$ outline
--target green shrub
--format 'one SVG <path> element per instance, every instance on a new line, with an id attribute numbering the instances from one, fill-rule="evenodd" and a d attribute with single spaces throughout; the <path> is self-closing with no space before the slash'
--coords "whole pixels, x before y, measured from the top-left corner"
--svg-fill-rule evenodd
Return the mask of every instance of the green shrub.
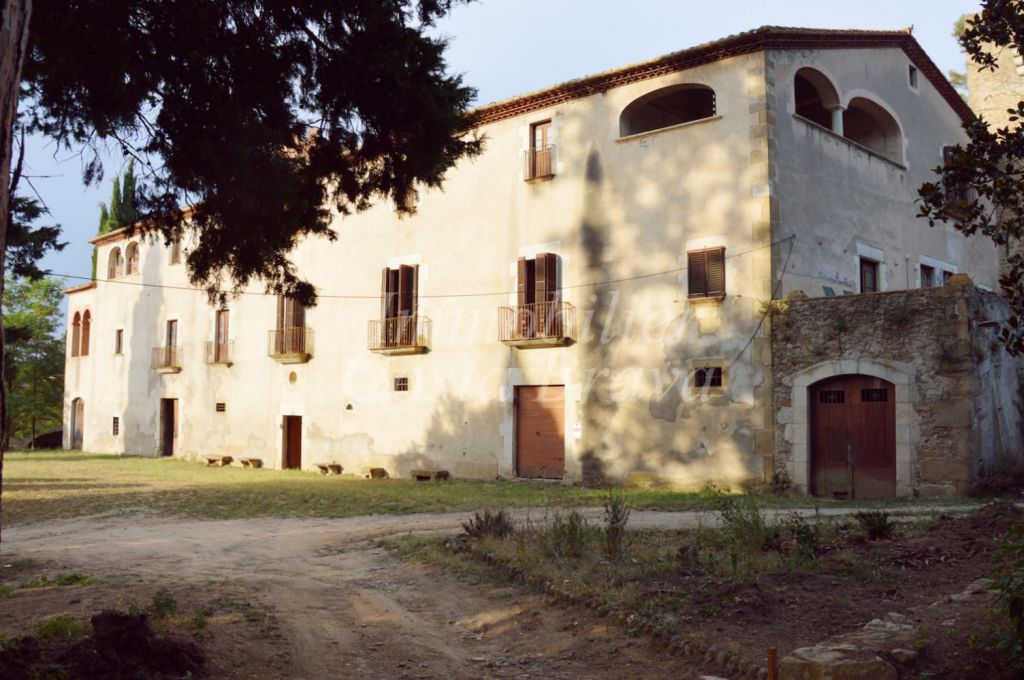
<path id="1" fill-rule="evenodd" d="M 473 538 L 480 539 L 487 537 L 505 538 L 513 533 L 514 525 L 510 516 L 506 510 L 502 509 L 495 512 L 486 509 L 482 514 L 477 512 L 466 522 L 462 524 L 463 529 L 467 535 Z"/>
<path id="2" fill-rule="evenodd" d="M 625 496 L 610 490 L 605 500 L 604 511 L 605 524 L 604 528 L 605 548 L 606 555 L 611 559 L 617 561 L 622 557 L 626 527 L 631 511 Z"/>
<path id="3" fill-rule="evenodd" d="M 43 639 L 57 638 L 70 639 L 81 636 L 87 633 L 90 627 L 87 624 L 72 618 L 66 615 L 62 615 L 49 619 L 37 625 L 34 629 L 36 637 Z"/>
<path id="4" fill-rule="evenodd" d="M 591 529 L 583 516 L 576 509 L 565 514 L 556 513 L 547 531 L 547 535 L 549 550 L 554 556 L 562 558 L 567 557 L 579 558 L 583 555 L 589 542 Z"/>
<path id="5" fill-rule="evenodd" d="M 764 550 L 772 533 L 767 524 L 758 499 L 753 494 L 743 494 L 738 496 L 721 495 L 718 500 L 718 510 L 721 516 L 724 532 L 733 544 L 742 549 L 752 551 L 760 551 Z"/>
<path id="6" fill-rule="evenodd" d="M 1004 551 L 1005 561 L 1001 567 L 1001 575 L 995 585 L 999 605 L 1002 612 L 1009 618 L 1009 627 L 1005 636 L 999 643 L 999 648 L 1005 653 L 1012 668 L 1019 671 L 1024 671 L 1024 580 L 1021 576 L 1024 571 L 1024 530 L 1019 525 L 1006 535 Z"/>
<path id="7" fill-rule="evenodd" d="M 177 606 L 176 601 L 166 589 L 160 589 L 154 596 L 153 600 L 148 610 L 156 619 L 165 619 L 171 616 L 175 613 Z"/>
<path id="8" fill-rule="evenodd" d="M 861 529 L 871 541 L 890 538 L 895 534 L 896 525 L 890 519 L 889 513 L 882 511 L 860 511 L 853 515 Z"/>
<path id="9" fill-rule="evenodd" d="M 55 587 L 77 586 L 86 585 L 93 582 L 93 579 L 86 575 L 73 573 L 59 575 L 52 579 L 45 575 L 42 575 L 36 578 L 21 584 L 21 588 L 27 589 L 49 587 Z"/>

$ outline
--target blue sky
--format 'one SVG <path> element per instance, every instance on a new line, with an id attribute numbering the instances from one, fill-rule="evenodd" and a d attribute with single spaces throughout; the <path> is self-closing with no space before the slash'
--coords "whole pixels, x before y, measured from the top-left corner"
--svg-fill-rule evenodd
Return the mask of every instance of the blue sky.
<path id="1" fill-rule="evenodd" d="M 832 0 L 782 0 L 695 2 L 688 0 L 632 0 L 626 3 L 603 0 L 483 0 L 458 7 L 438 29 L 450 39 L 449 66 L 479 91 L 478 103 L 490 102 L 596 72 L 647 59 L 763 25 L 839 28 L 899 29 L 913 25 L 915 37 L 942 70 L 963 69 L 964 57 L 951 35 L 952 25 L 961 14 L 978 9 L 979 3 L 962 0 L 860 0 L 851 3 Z M 83 187 L 81 158 L 70 152 L 56 150 L 51 142 L 35 138 L 28 143 L 26 166 L 33 185 L 52 213 L 51 221 L 62 225 L 67 246 L 63 252 L 47 255 L 42 265 L 56 274 L 90 276 L 91 247 L 87 242 L 96 232 L 99 202 L 109 199 L 109 180 L 124 162 L 116 152 L 109 155 L 105 164 L 108 177 L 100 187 Z"/>

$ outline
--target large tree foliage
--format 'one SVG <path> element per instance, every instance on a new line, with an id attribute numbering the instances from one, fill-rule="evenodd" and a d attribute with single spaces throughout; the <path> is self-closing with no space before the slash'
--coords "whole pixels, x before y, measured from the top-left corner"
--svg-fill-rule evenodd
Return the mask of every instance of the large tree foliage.
<path id="1" fill-rule="evenodd" d="M 64 341 L 58 336 L 60 319 L 60 307 L 63 297 L 62 287 L 59 280 L 51 278 L 32 279 L 19 277 L 8 277 L 5 283 L 3 305 L 5 310 L 7 340 L 4 375 L 7 392 L 7 407 L 3 433 L 5 448 L 9 443 L 12 436 L 32 440 L 38 435 L 60 428 L 62 419 L 63 374 L 64 362 Z"/>
<path id="2" fill-rule="evenodd" d="M 473 125 L 467 109 L 474 92 L 446 70 L 443 40 L 429 34 L 433 22 L 449 10 L 453 0 L 302 0 L 295 2 L 248 0 L 189 1 L 141 0 L 35 0 L 23 81 L 22 115 L 31 128 L 68 145 L 89 147 L 98 139 L 114 139 L 139 160 L 144 181 L 137 191 L 142 228 L 159 230 L 167 242 L 178 237 L 183 224 L 199 237 L 187 260 L 193 282 L 213 288 L 257 280 L 312 304 L 316 291 L 292 266 L 288 256 L 298 239 L 307 236 L 334 238 L 332 215 L 366 208 L 374 199 L 403 197 L 416 183 L 436 187 L 457 159 L 478 152 L 480 142 L 465 135 Z M 87 180 L 99 175 L 99 154 L 87 167 Z"/>
<path id="3" fill-rule="evenodd" d="M 926 183 L 919 190 L 921 205 L 920 215 L 933 224 L 937 221 L 950 221 L 965 235 L 983 234 L 1010 253 L 1006 270 L 999 282 L 1014 313 L 1000 332 L 1010 351 L 1016 354 L 1024 353 L 1024 258 L 1020 246 L 1024 231 L 1024 125 L 1024 102 L 1019 102 L 1010 115 L 1011 126 L 996 128 L 983 119 L 975 119 L 963 126 L 969 139 L 966 145 L 956 147 L 943 166 L 936 170 L 942 177 L 941 181 Z M 959 41 L 971 59 L 983 69 L 996 69 L 998 50 L 1011 50 L 1018 54 L 1024 44 L 1024 3 L 1020 0 L 984 0 L 981 14 L 967 18 Z"/>
<path id="4" fill-rule="evenodd" d="M 37 226 L 32 224 L 48 212 L 36 199 L 20 196 L 13 196 L 11 200 L 6 239 L 6 268 L 16 276 L 37 279 L 45 275 L 38 265 L 39 261 L 48 250 L 62 250 L 66 244 L 58 240 L 61 232 L 59 225 Z"/>

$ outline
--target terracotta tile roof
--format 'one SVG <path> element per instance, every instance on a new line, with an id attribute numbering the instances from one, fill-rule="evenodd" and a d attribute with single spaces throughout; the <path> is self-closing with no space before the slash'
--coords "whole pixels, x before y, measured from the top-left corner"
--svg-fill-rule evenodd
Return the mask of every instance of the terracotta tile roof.
<path id="1" fill-rule="evenodd" d="M 97 285 L 95 281 L 92 281 L 81 285 L 70 287 L 63 290 L 64 294 L 69 295 L 74 293 L 81 292 L 91 289 L 96 288 Z"/>
<path id="2" fill-rule="evenodd" d="M 767 50 L 842 49 L 894 47 L 902 49 L 923 75 L 928 78 L 951 107 L 966 122 L 974 119 L 974 114 L 908 30 L 868 30 L 822 29 L 770 26 L 764 26 L 653 59 L 607 71 L 479 107 L 475 110 L 483 125 L 605 91 L 623 85 L 656 77 L 737 56 Z"/>

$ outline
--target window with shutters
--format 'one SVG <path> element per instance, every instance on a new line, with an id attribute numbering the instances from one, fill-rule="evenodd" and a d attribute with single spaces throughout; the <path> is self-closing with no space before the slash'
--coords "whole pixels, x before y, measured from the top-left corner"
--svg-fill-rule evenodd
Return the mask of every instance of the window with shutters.
<path id="1" fill-rule="evenodd" d="M 528 180 L 549 178 L 554 176 L 554 146 L 551 142 L 552 136 L 551 120 L 535 123 L 530 126 L 530 140 L 527 161 L 526 176 Z"/>
<path id="2" fill-rule="evenodd" d="M 277 298 L 277 305 L 275 343 L 275 350 L 277 355 L 303 354 L 307 353 L 307 332 L 305 320 L 305 307 L 301 302 L 291 297 L 282 295 Z M 227 319 L 226 315 L 223 319 L 224 326 L 222 332 L 227 333 Z"/>
<path id="3" fill-rule="evenodd" d="M 725 247 L 718 247 L 700 250 L 691 251 L 687 252 L 687 265 L 688 299 L 722 299 L 726 293 Z"/>
<path id="4" fill-rule="evenodd" d="M 395 268 L 385 268 L 382 273 L 381 309 L 383 342 L 386 347 L 394 348 L 411 346 L 416 342 L 417 334 L 418 292 L 419 265 L 401 265 Z"/>
<path id="5" fill-rule="evenodd" d="M 544 337 L 549 338 L 560 337 L 562 332 L 559 300 L 560 294 L 558 287 L 558 256 L 552 253 L 542 253 L 533 258 L 519 257 L 517 264 L 517 290 L 519 337 L 524 338 Z"/>
<path id="6" fill-rule="evenodd" d="M 860 293 L 871 293 L 880 291 L 879 276 L 879 262 L 871 259 L 862 257 L 860 260 Z"/>

